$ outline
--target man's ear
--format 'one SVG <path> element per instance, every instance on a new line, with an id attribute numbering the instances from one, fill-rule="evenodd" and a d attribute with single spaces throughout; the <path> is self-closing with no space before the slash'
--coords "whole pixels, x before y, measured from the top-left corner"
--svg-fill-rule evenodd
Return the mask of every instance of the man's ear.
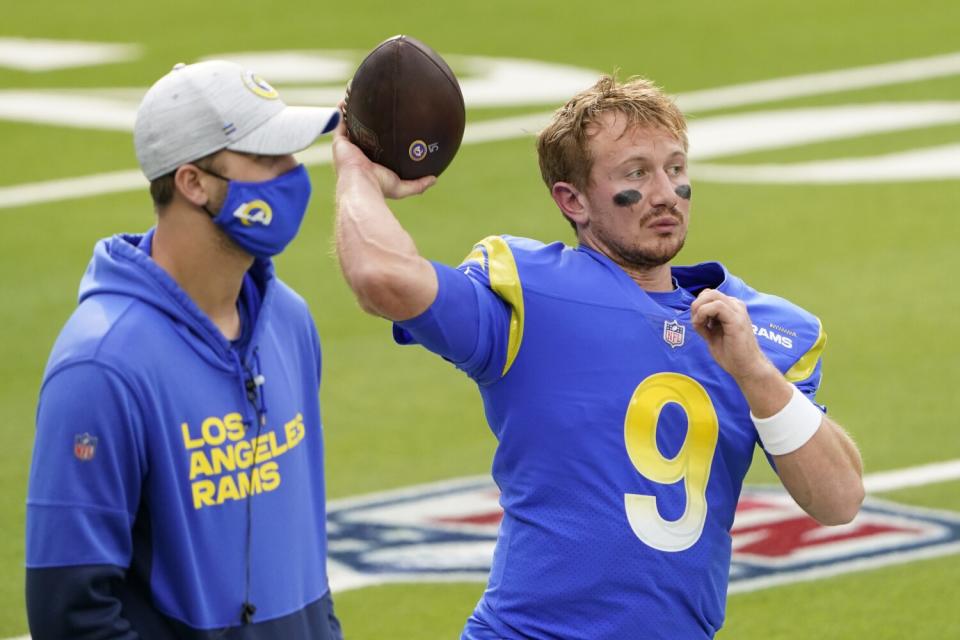
<path id="1" fill-rule="evenodd" d="M 586 226 L 589 220 L 589 210 L 587 206 L 585 196 L 573 185 L 566 182 L 555 182 L 551 189 L 551 195 L 565 217 L 578 227 Z"/>
<path id="2" fill-rule="evenodd" d="M 205 206 L 209 201 L 209 197 L 204 188 L 201 178 L 203 174 L 200 169 L 191 164 L 185 164 L 176 169 L 174 176 L 174 182 L 176 189 L 186 200 L 199 207 Z"/>

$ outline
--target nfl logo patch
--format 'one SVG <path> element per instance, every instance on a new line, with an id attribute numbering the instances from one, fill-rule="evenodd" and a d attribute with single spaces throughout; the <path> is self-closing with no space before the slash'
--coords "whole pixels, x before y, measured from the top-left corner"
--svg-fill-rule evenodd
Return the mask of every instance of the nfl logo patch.
<path id="1" fill-rule="evenodd" d="M 97 442 L 97 438 L 88 433 L 84 433 L 75 435 L 74 448 L 74 454 L 77 459 L 84 462 L 92 460 L 95 455 Z"/>
<path id="2" fill-rule="evenodd" d="M 676 348 L 682 346 L 684 343 L 685 329 L 684 325 L 680 324 L 675 320 L 670 321 L 664 321 L 663 338 L 666 343 L 672 348 Z"/>

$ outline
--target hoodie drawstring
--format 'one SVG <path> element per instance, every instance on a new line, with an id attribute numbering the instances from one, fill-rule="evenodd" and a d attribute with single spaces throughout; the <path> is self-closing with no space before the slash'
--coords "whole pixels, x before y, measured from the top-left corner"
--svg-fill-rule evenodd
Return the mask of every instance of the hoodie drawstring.
<path id="1" fill-rule="evenodd" d="M 241 363 L 239 357 L 234 355 L 237 364 L 241 366 L 243 373 L 243 383 L 247 399 L 256 414 L 256 438 L 258 442 L 262 428 L 266 425 L 267 413 L 264 388 L 265 378 L 261 371 L 261 364 L 257 347 L 254 347 L 252 360 L 253 369 Z M 256 611 L 256 606 L 250 601 L 252 536 L 252 492 L 245 497 L 246 511 L 245 553 L 245 574 L 244 599 L 241 610 L 241 623 L 250 624 Z M 253 475 L 257 467 L 257 461 L 255 457 L 250 468 L 250 483 L 253 487 Z"/>
<path id="2" fill-rule="evenodd" d="M 249 393 L 251 382 L 255 392 L 259 391 L 258 395 L 259 407 L 254 403 L 254 399 L 250 398 L 251 402 L 258 413 L 259 419 L 260 427 L 266 426 L 267 414 L 265 395 L 262 388 L 265 383 L 265 376 L 261 373 L 262 369 L 260 360 L 258 347 L 254 347 L 253 352 L 253 358 L 254 368 L 252 372 L 249 368 L 246 370 L 248 377 L 246 385 Z"/>

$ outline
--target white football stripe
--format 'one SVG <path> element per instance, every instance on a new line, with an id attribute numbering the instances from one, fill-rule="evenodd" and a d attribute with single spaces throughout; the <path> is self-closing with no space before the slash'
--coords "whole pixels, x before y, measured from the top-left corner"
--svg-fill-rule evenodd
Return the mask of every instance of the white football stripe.
<path id="1" fill-rule="evenodd" d="M 874 558 L 865 558 L 838 564 L 809 569 L 805 571 L 767 576 L 735 582 L 730 585 L 727 593 L 731 594 L 749 592 L 776 586 L 831 577 L 837 575 L 928 559 L 960 552 L 960 543 L 897 554 L 889 554 Z"/>
<path id="2" fill-rule="evenodd" d="M 30 123 L 63 126 L 86 129 L 132 131 L 138 103 L 114 97 L 87 94 L 75 91 L 53 90 L 0 90 L 0 119 Z"/>
<path id="3" fill-rule="evenodd" d="M 867 134 L 958 122 L 960 104 L 953 102 L 926 102 L 777 110 L 693 120 L 690 129 L 692 159 L 703 160 L 720 156 Z M 960 53 L 740 85 L 678 95 L 678 102 L 690 111 L 757 103 L 781 98 L 823 94 L 850 88 L 883 85 L 960 74 Z M 132 126 L 138 90 L 94 90 L 86 95 L 75 91 L 0 91 L 0 117 L 91 127 L 126 129 Z M 918 156 L 890 156 L 874 167 L 865 160 L 852 159 L 795 165 L 762 165 L 758 167 L 737 167 L 701 165 L 702 179 L 735 182 L 804 182 L 807 175 L 812 182 L 848 182 L 886 180 L 899 169 L 900 180 L 930 179 L 931 174 L 916 167 L 904 169 L 902 162 L 929 158 L 938 150 L 920 150 Z M 130 177 L 133 172 L 115 172 L 90 176 L 0 187 L 0 209 L 131 190 L 142 185 Z M 534 135 L 553 114 L 549 112 L 475 123 L 467 126 L 463 144 L 470 144 Z M 329 145 L 321 145 L 302 154 L 304 164 L 322 164 L 330 162 Z M 949 156 L 935 179 L 954 177 L 955 158 Z M 876 167 L 882 178 L 869 173 Z"/>
<path id="4" fill-rule="evenodd" d="M 868 493 L 879 493 L 949 481 L 960 479 L 960 459 L 946 461 L 927 464 L 896 470 L 878 472 L 866 475 L 863 480 L 865 488 Z"/>
<path id="5" fill-rule="evenodd" d="M 932 102 L 828 107 L 771 111 L 695 120 L 690 127 L 691 155 L 695 161 L 730 154 L 917 127 L 960 122 L 960 102 Z M 691 172 L 695 180 L 734 182 L 847 182 L 944 179 L 957 176 L 960 171 L 960 157 L 954 145 L 870 158 L 843 159 L 794 164 L 749 166 L 702 164 L 693 167 Z M 147 185 L 137 170 L 130 170 L 73 178 L 0 187 L 0 209 L 139 189 Z M 474 144 L 532 136 L 545 124 L 550 114 L 535 114 L 479 122 L 467 126 L 462 144 Z M 330 144 L 319 144 L 297 155 L 305 165 L 329 164 L 331 160 Z"/>
<path id="6" fill-rule="evenodd" d="M 147 188 L 148 184 L 140 170 L 124 170 L 81 177 L 22 184 L 6 187 L 0 187 L 0 209 L 78 198 L 95 196 Z"/>
<path id="7" fill-rule="evenodd" d="M 960 52 L 949 54 L 853 68 L 794 76 L 771 80 L 734 85 L 715 89 L 700 90 L 677 96 L 678 105 L 685 111 L 698 111 L 748 105 L 793 98 L 820 95 L 895 84 L 915 82 L 960 74 Z"/>
<path id="8" fill-rule="evenodd" d="M 742 113 L 726 116 L 692 119 L 689 130 L 691 160 L 696 161 L 744 153 L 784 148 L 801 145 L 941 125 L 960 123 L 960 102 L 905 102 L 901 103 L 879 103 L 773 110 Z"/>
<path id="9" fill-rule="evenodd" d="M 757 184 L 761 183 L 778 184 L 836 184 L 946 180 L 960 178 L 960 143 L 870 157 L 846 158 L 787 164 L 740 165 L 696 164 L 690 169 L 696 181 Z"/>
<path id="10" fill-rule="evenodd" d="M 3 37 L 0 41 L 0 67 L 10 68 L 22 71 L 35 72 L 103 64 L 131 60 L 138 57 L 141 49 L 136 45 L 73 41 Z"/>

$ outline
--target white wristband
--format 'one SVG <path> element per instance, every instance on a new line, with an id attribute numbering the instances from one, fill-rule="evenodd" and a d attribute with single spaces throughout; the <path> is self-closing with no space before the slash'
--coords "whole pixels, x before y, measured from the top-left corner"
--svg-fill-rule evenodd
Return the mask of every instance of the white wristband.
<path id="1" fill-rule="evenodd" d="M 783 455 L 796 450 L 806 443 L 818 429 L 824 416 L 821 410 L 804 396 L 798 388 L 793 385 L 793 396 L 786 405 L 775 415 L 765 418 L 756 418 L 752 413 L 750 414 L 764 449 L 772 455 Z"/>

